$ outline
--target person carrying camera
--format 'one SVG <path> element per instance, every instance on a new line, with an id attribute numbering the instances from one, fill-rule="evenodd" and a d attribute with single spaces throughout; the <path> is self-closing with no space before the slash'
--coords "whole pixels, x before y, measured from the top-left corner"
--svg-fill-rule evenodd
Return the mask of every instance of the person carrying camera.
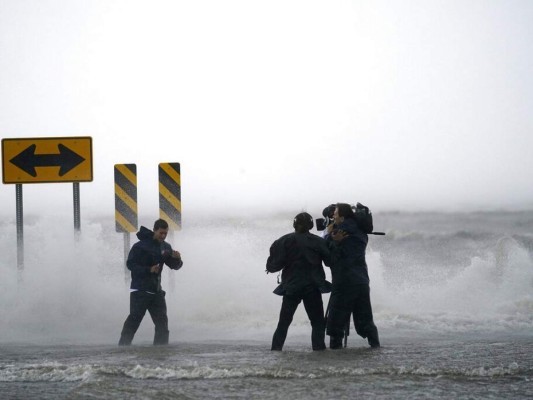
<path id="1" fill-rule="evenodd" d="M 326 280 L 322 263 L 331 265 L 330 254 L 326 240 L 308 232 L 314 227 L 313 219 L 310 214 L 304 212 L 297 215 L 293 221 L 294 232 L 283 236 L 276 240 L 270 247 L 270 253 L 266 265 L 267 272 L 275 272 L 282 271 L 281 293 L 275 293 L 283 295 L 283 299 L 277 327 L 273 336 L 271 350 L 278 351 L 282 350 L 287 334 L 295 312 L 299 304 L 302 300 L 312 327 L 311 341 L 313 350 L 325 350 L 325 323 L 323 303 L 321 293 L 328 293 L 330 289 Z"/>
<path id="2" fill-rule="evenodd" d="M 369 278 L 365 256 L 368 240 L 368 236 L 357 224 L 354 211 L 350 205 L 345 203 L 337 203 L 333 214 L 334 224 L 329 225 L 327 239 L 332 245 L 332 253 L 333 263 L 331 267 L 332 279 L 332 290 L 330 299 L 326 333 L 330 336 L 330 349 L 337 349 L 342 348 L 345 326 L 352 313 L 355 327 L 357 334 L 366 339 L 371 347 L 380 347 L 377 327 L 374 325 L 370 296 Z"/>
<path id="3" fill-rule="evenodd" d="M 183 264 L 180 253 L 172 248 L 165 240 L 169 230 L 168 223 L 162 219 L 155 220 L 153 232 L 142 225 L 137 235 L 139 241 L 132 246 L 127 259 L 127 267 L 131 272 L 130 301 L 130 313 L 124 323 L 119 342 L 120 346 L 129 346 L 147 310 L 150 314 L 155 326 L 153 345 L 168 345 L 169 336 L 167 310 L 164 291 L 161 286 L 161 275 L 164 263 L 170 268 L 176 270 L 180 269 Z"/>

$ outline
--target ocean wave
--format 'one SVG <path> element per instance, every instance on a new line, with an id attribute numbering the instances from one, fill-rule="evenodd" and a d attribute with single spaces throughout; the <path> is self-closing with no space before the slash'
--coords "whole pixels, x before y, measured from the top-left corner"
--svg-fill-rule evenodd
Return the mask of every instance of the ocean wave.
<path id="1" fill-rule="evenodd" d="M 56 362 L 46 362 L 42 363 L 36 363 L 24 365 L 9 365 L 0 366 L 0 382 L 69 382 L 84 381 L 88 379 L 94 374 L 95 366 L 86 364 L 67 365 Z"/>
<path id="2" fill-rule="evenodd" d="M 513 304 L 509 304 L 509 310 L 500 310 L 500 314 L 481 314 L 476 316 L 471 313 L 467 312 L 463 314 L 455 313 L 443 313 L 411 314 L 396 314 L 388 312 L 380 312 L 374 313 L 374 318 L 381 330 L 398 333 L 404 331 L 409 332 L 413 332 L 415 336 L 419 336 L 421 331 L 426 335 L 430 334 L 479 333 L 500 333 L 511 332 L 528 334 L 533 330 L 533 314 L 530 312 L 533 306 L 531 301 L 525 300 L 521 303 Z"/>
<path id="3" fill-rule="evenodd" d="M 164 367 L 144 366 L 139 364 L 132 366 L 107 366 L 91 364 L 65 365 L 58 363 L 33 364 L 24 366 L 6 366 L 0 369 L 0 382 L 82 382 L 96 380 L 105 376 L 122 376 L 137 380 L 188 380 L 250 378 L 281 379 L 321 379 L 335 377 L 350 377 L 376 375 L 401 376 L 433 376 L 496 377 L 533 375 L 533 370 L 532 366 L 522 366 L 515 362 L 506 366 L 484 367 L 454 367 L 444 368 L 421 366 L 387 366 L 375 368 L 355 367 L 322 367 L 312 371 L 298 370 L 288 367 L 245 367 L 227 368 L 207 366 L 183 367 Z"/>
<path id="4" fill-rule="evenodd" d="M 415 230 L 410 231 L 397 229 L 391 229 L 386 232 L 386 237 L 382 240 L 400 242 L 405 242 L 414 241 L 418 242 L 422 240 L 439 242 L 444 243 L 448 243 L 454 240 L 462 241 L 469 240 L 481 242 L 490 240 L 502 235 L 498 233 L 460 230 L 441 232 L 436 231 L 434 232 L 430 232 Z"/>
<path id="5" fill-rule="evenodd" d="M 393 224 L 411 233 L 405 235 L 384 224 L 388 236 L 372 238 L 367 260 L 371 282 L 374 317 L 381 332 L 408 331 L 419 337 L 441 332 L 529 332 L 533 330 L 533 255 L 533 237 L 527 232 L 506 236 L 498 229 L 487 229 L 483 217 L 477 224 L 451 223 L 446 216 L 445 223 L 424 219 L 414 224 Z M 63 230 L 50 229 L 55 219 L 43 218 L 29 226 L 25 271 L 18 283 L 15 252 L 1 241 L 6 258 L 0 268 L 3 278 L 0 283 L 0 318 L 3 324 L 0 334 L 0 342 L 35 343 L 107 343 L 115 338 L 117 326 L 127 316 L 129 280 L 125 286 L 122 237 L 98 223 L 86 224 L 84 235 L 78 240 Z M 186 249 L 187 267 L 164 276 L 172 339 L 187 340 L 234 339 L 269 340 L 278 320 L 281 298 L 272 294 L 277 276 L 264 274 L 264 264 L 270 243 L 277 233 L 246 224 L 242 229 L 227 229 L 223 223 L 220 228 L 210 230 L 208 246 L 217 250 L 207 253 L 198 245 L 195 232 L 180 238 L 179 247 Z M 309 334 L 309 323 L 301 305 L 294 318 L 290 334 Z M 135 341 L 152 339 L 151 324 L 145 318 Z M 0 226 L 0 237 L 9 237 L 14 226 Z M 458 231 L 466 226 L 479 237 L 475 240 L 463 240 L 472 233 Z M 61 259 L 57 259 L 58 243 L 61 243 Z M 71 372 L 71 376 L 84 375 L 82 370 Z"/>
<path id="6" fill-rule="evenodd" d="M 136 365 L 136 366 L 124 372 L 124 374 L 132 378 L 139 379 L 216 379 L 239 378 L 255 377 L 276 378 L 313 378 L 314 374 L 282 368 L 274 368 L 274 369 L 259 367 L 237 368 L 220 368 L 207 366 L 185 367 L 174 368 L 170 367 L 165 368 Z"/>
<path id="7" fill-rule="evenodd" d="M 325 370 L 323 375 L 319 373 L 317 375 L 321 377 L 336 376 L 350 376 L 373 375 L 398 375 L 421 376 L 453 376 L 476 377 L 498 377 L 530 374 L 533 373 L 533 368 L 521 367 L 515 361 L 507 366 L 463 368 L 441 368 L 422 366 L 391 366 L 376 368 L 341 368 L 329 367 Z"/>
<path id="8" fill-rule="evenodd" d="M 51 363 L 31 364 L 19 366 L 7 365 L 0 367 L 0 382 L 67 382 L 86 381 L 96 379 L 100 376 L 123 376 L 135 379 L 159 379 L 163 380 L 202 379 L 225 379 L 254 377 L 295 379 L 304 378 L 314 378 L 316 374 L 281 368 L 265 368 L 261 367 L 241 368 L 223 368 L 206 366 L 184 367 L 174 367 L 144 366 L 139 364 L 132 366 L 110 366 L 90 364 L 65 365 L 56 362 Z"/>

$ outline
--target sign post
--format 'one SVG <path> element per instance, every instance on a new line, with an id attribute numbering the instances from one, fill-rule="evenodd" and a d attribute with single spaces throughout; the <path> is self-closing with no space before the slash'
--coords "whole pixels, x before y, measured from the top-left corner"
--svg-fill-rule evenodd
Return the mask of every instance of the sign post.
<path id="1" fill-rule="evenodd" d="M 17 245 L 17 264 L 19 272 L 23 270 L 23 215 L 22 184 L 29 183 L 50 183 L 73 182 L 74 212 L 74 226 L 76 235 L 80 232 L 79 187 L 79 182 L 93 181 L 92 154 L 92 137 L 49 137 L 47 138 L 26 138 L 14 139 L 10 138 L 2 139 L 2 176 L 4 184 L 16 184 Z"/>
<path id="2" fill-rule="evenodd" d="M 16 220 L 17 242 L 17 268 L 19 273 L 23 270 L 24 262 L 24 249 L 23 226 L 23 191 L 22 184 L 16 184 Z"/>

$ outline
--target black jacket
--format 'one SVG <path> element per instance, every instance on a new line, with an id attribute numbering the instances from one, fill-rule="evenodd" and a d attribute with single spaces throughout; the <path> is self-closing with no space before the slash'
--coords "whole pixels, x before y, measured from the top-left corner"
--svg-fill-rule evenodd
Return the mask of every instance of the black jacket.
<path id="1" fill-rule="evenodd" d="M 283 236 L 276 240 L 270 248 L 270 256 L 268 257 L 266 267 L 268 272 L 276 272 L 282 270 L 282 283 L 286 294 L 293 295 L 299 295 L 311 290 L 325 287 L 325 275 L 322 263 L 323 261 L 327 266 L 331 265 L 331 258 L 327 243 L 324 239 L 310 233 L 299 233 L 295 232 Z"/>
<path id="2" fill-rule="evenodd" d="M 133 245 L 129 253 L 127 261 L 127 266 L 131 273 L 131 289 L 155 293 L 161 291 L 161 279 L 162 267 L 158 273 L 151 273 L 150 268 L 157 263 L 161 266 L 165 264 L 172 269 L 178 270 L 182 267 L 183 263 L 181 259 L 171 257 L 172 253 L 172 247 L 166 242 L 160 242 L 153 239 L 153 232 L 142 225 L 137 235 L 139 241 Z"/>
<path id="3" fill-rule="evenodd" d="M 335 242 L 329 234 L 326 239 L 331 243 L 333 262 L 331 269 L 332 277 L 333 290 L 340 288 L 346 288 L 356 284 L 369 284 L 369 279 L 365 254 L 368 241 L 368 235 L 359 228 L 355 220 L 350 218 L 334 228 L 343 231 L 349 235 L 339 242 Z"/>

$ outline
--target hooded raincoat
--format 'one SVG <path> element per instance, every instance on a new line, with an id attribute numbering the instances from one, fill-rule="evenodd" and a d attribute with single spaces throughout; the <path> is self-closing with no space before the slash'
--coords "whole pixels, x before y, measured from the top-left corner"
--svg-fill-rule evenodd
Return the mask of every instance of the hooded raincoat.
<path id="1" fill-rule="evenodd" d="M 137 235 L 139 241 L 133 245 L 127 260 L 127 267 L 131 272 L 131 289 L 153 293 L 161 292 L 161 278 L 162 268 L 157 273 L 151 273 L 149 268 L 158 263 L 161 267 L 164 263 L 170 268 L 176 270 L 180 269 L 183 264 L 182 260 L 177 258 L 172 258 L 172 248 L 170 244 L 166 242 L 160 242 L 153 238 L 154 232 L 142 225 Z"/>

